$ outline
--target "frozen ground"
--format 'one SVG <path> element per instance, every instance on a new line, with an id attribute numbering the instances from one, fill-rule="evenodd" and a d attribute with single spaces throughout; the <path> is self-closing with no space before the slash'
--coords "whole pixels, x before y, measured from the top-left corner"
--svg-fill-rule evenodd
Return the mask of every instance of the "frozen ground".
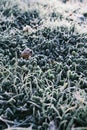
<path id="1" fill-rule="evenodd" d="M 2 0 L 0 11 L 0 74 L 0 128 L 8 128 L 10 130 L 10 127 L 16 127 L 15 130 L 22 129 L 21 127 L 28 127 L 27 130 L 55 130 L 57 127 L 57 130 L 71 130 L 71 128 L 80 127 L 84 126 L 87 127 L 87 21 L 86 23 L 87 15 L 87 11 L 86 4 L 76 3 L 71 4 L 69 1 L 65 4 L 60 2 L 56 0 L 31 1 L 25 0 L 25 2 L 22 0 L 17 1 L 10 0 L 6 1 Z M 28 60 L 21 58 L 20 53 L 28 46 L 34 53 L 32 57 Z M 23 29 L 27 27 L 27 29 Z"/>

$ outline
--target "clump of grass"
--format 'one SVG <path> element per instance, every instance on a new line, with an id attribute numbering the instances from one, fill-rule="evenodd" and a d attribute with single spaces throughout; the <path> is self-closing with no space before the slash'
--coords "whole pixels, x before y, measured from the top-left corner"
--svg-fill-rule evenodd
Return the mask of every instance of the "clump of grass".
<path id="1" fill-rule="evenodd" d="M 2 18 L 0 24 L 0 59 L 0 102 L 1 106 L 0 113 L 1 129 L 3 129 L 3 125 L 5 127 L 13 126 L 14 127 L 28 127 L 32 126 L 32 129 L 45 130 L 50 129 L 51 122 L 54 122 L 56 128 L 60 130 L 69 130 L 73 127 L 87 126 L 86 117 L 86 106 L 87 102 L 86 99 L 87 98 L 86 91 L 87 81 L 87 76 L 86 69 L 87 71 L 86 52 L 87 47 L 86 43 L 87 35 L 86 33 L 79 33 L 77 29 L 77 25 L 75 25 L 74 21 L 71 22 L 65 18 L 61 11 L 57 9 L 56 4 L 54 7 L 48 3 L 39 3 L 39 5 L 36 4 L 24 5 L 23 10 L 20 6 L 20 1 L 17 6 L 17 4 L 9 0 L 10 1 L 1 1 L 1 10 Z M 26 47 L 28 47 L 32 49 L 34 53 L 32 57 L 28 60 L 22 59 L 20 56 L 21 51 Z M 23 26 L 28 25 L 35 31 L 30 33 L 27 32 L 23 33 Z M 10 2 L 10 7 L 6 8 L 9 2 Z M 52 9 L 49 13 L 48 11 L 50 7 Z M 3 19 L 7 20 L 6 25 Z M 31 8 L 25 8 L 26 6 Z M 66 24 L 62 24 L 65 22 L 66 20 Z M 43 11 L 41 15 L 41 10 Z"/>

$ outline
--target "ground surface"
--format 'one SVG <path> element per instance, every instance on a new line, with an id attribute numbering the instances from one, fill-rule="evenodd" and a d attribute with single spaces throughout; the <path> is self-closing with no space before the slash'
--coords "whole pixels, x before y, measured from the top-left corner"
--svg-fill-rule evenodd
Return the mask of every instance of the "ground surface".
<path id="1" fill-rule="evenodd" d="M 31 130 L 70 130 L 79 127 L 79 129 L 82 127 L 87 127 L 87 19 L 87 14 L 86 5 L 82 4 L 73 4 L 73 7 L 70 3 L 66 4 L 62 4 L 55 0 L 53 1 L 43 1 L 37 4 L 35 1 L 35 3 L 19 1 L 14 2 L 10 0 L 1 0 L 0 3 L 0 130 L 7 128 L 20 127 L 27 128 Z M 21 58 L 21 52 L 28 46 L 33 52 L 32 57 L 28 60 Z"/>

